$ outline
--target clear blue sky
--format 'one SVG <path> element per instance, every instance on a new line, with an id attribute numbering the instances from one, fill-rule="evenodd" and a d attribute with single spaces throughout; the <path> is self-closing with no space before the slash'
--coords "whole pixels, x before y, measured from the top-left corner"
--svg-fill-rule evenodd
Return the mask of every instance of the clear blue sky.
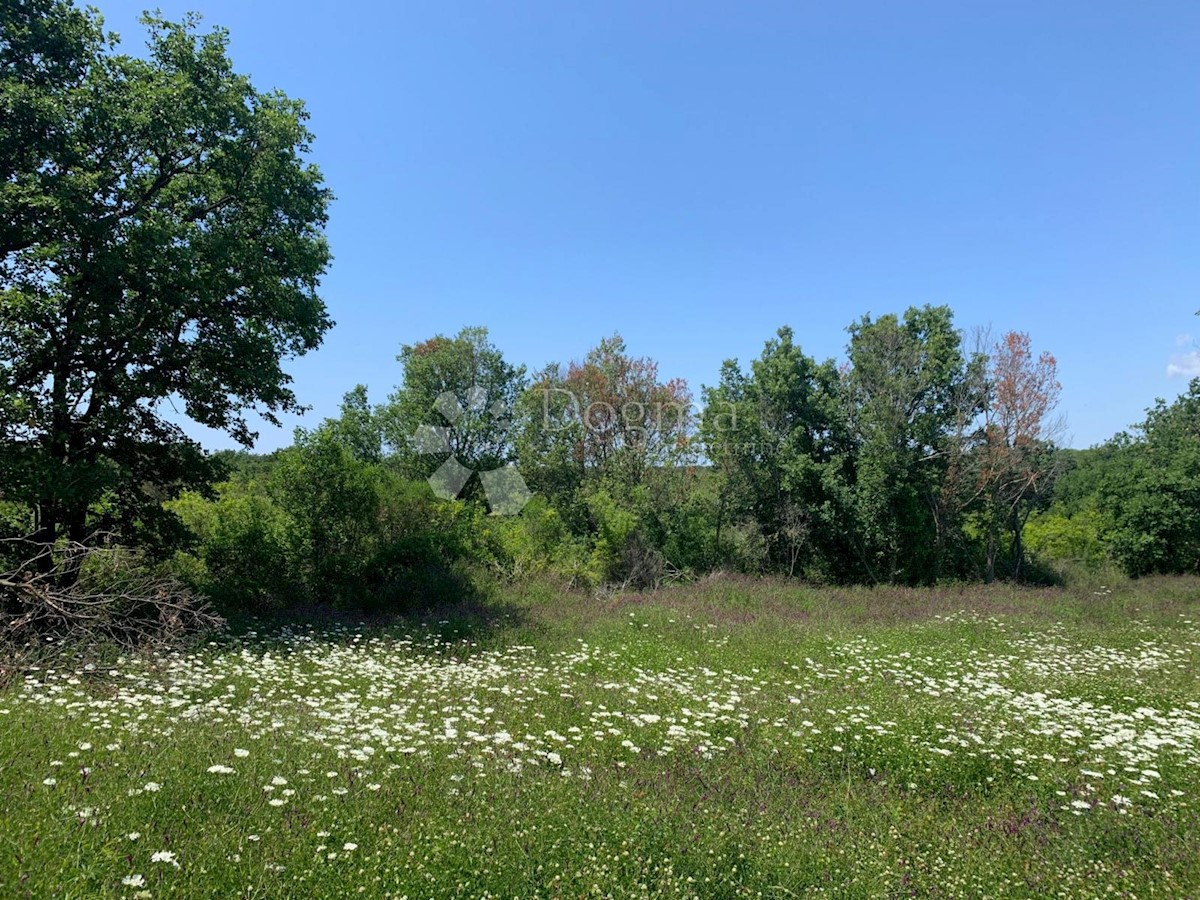
<path id="1" fill-rule="evenodd" d="M 302 425 L 334 413 L 341 394 L 360 381 L 381 401 L 399 379 L 398 345 L 482 323 L 511 360 L 532 366 L 578 358 L 601 337 L 619 330 L 634 353 L 656 356 L 664 374 L 711 385 L 724 357 L 749 361 L 780 325 L 791 324 L 809 354 L 839 356 L 850 321 L 923 303 L 950 304 L 960 325 L 1024 330 L 1059 358 L 1069 444 L 1087 447 L 1135 421 L 1156 396 L 1175 397 L 1200 363 L 1200 61 L 1200 2 L 1150 2 L 663 3 L 644 0 L 513 2 L 272 2 L 268 0 L 156 0 L 170 18 L 192 8 L 231 31 L 231 56 L 261 90 L 276 87 L 309 103 L 315 157 L 337 197 L 328 232 L 335 258 L 323 292 L 337 325 L 319 351 L 290 365 L 300 398 L 314 407 Z M 131 49 L 142 42 L 137 3 L 94 0 Z M 290 428 L 262 430 L 262 450 L 290 443 Z M 228 439 L 205 434 L 206 446 L 229 446 Z"/>

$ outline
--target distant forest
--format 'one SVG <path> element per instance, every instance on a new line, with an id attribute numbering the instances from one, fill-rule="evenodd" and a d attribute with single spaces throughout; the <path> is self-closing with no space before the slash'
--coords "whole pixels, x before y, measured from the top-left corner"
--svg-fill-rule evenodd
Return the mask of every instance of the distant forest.
<path id="1" fill-rule="evenodd" d="M 296 434 L 293 446 L 263 457 L 238 451 L 215 454 L 227 474 L 212 492 L 187 491 L 164 505 L 184 525 L 174 563 L 199 589 L 235 605 L 280 604 L 299 597 L 351 606 L 404 606 L 461 588 L 465 570 L 484 570 L 509 579 L 545 572 L 578 586 L 646 588 L 716 570 L 782 574 L 820 582 L 925 584 L 950 580 L 1011 579 L 1045 583 L 1116 567 L 1130 575 L 1200 571 L 1200 380 L 1173 404 L 1157 403 L 1138 428 L 1087 451 L 1055 447 L 1057 379 L 1053 356 L 1033 353 L 1028 336 L 1015 332 L 965 345 L 947 307 L 927 307 L 853 323 L 844 366 L 806 356 L 785 327 L 746 368 L 730 359 L 697 405 L 684 382 L 660 377 L 653 359 L 632 356 L 619 336 L 602 340 L 582 361 L 548 365 L 532 373 L 507 361 L 480 327 L 402 347 L 400 385 L 382 405 L 371 407 L 362 385 L 347 393 L 339 416 Z M 497 472 L 518 472 L 518 482 L 495 478 Z"/>

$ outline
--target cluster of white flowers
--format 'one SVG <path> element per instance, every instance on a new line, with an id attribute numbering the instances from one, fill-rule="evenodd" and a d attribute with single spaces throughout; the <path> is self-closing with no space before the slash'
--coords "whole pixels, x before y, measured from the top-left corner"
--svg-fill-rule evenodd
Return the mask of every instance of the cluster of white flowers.
<path id="1" fill-rule="evenodd" d="M 43 786 L 56 791 L 74 766 L 87 779 L 96 744 L 118 757 L 148 743 L 167 740 L 180 727 L 208 729 L 210 755 L 194 764 L 226 786 L 246 785 L 269 808 L 328 802 L 356 791 L 383 792 L 397 773 L 437 761 L 456 767 L 447 789 L 452 795 L 493 773 L 531 773 L 588 781 L 599 766 L 618 770 L 672 754 L 710 760 L 751 739 L 775 753 L 853 760 L 867 776 L 916 790 L 959 772 L 983 785 L 1005 777 L 1046 793 L 1066 815 L 1123 815 L 1149 804 L 1190 803 L 1177 775 L 1200 768 L 1200 705 L 1187 699 L 1169 703 L 1171 676 L 1194 667 L 1200 643 L 1192 626 L 1174 643 L 1147 634 L 1122 648 L 1072 645 L 1062 628 L 1018 632 L 1006 621 L 950 617 L 929 626 L 994 629 L 1004 640 L 916 649 L 911 630 L 895 648 L 863 638 L 836 641 L 765 668 L 712 668 L 708 650 L 728 639 L 708 636 L 694 654 L 654 668 L 632 662 L 653 657 L 653 635 L 639 630 L 623 649 L 600 649 L 582 641 L 569 650 L 547 653 L 522 645 L 494 651 L 423 635 L 390 636 L 342 629 L 329 634 L 298 628 L 244 642 L 146 660 L 125 658 L 114 671 L 116 690 L 93 693 L 70 672 L 43 671 L 27 677 L 15 702 L 62 715 L 74 733 L 64 760 L 49 760 Z M 178 773 L 129 767 L 140 774 L 119 789 L 132 796 L 176 790 Z M 264 747 L 281 743 L 300 748 L 312 769 L 282 766 Z M 861 702 L 860 687 L 878 687 L 889 699 L 886 710 Z M 1131 692 L 1151 680 L 1154 692 L 1106 697 L 1095 685 L 1122 685 Z M 358 850 L 357 842 L 346 841 L 319 848 L 329 859 Z M 175 851 L 159 850 L 149 860 L 179 868 Z M 80 822 L 97 821 L 97 809 L 70 809 Z M 141 888 L 144 875 L 131 873 L 122 883 Z"/>

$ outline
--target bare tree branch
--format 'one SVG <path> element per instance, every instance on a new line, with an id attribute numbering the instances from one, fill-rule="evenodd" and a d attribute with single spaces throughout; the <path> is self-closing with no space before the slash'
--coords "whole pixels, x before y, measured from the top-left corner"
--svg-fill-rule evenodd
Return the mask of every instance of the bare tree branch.
<path id="1" fill-rule="evenodd" d="M 39 543 L 29 538 L 0 539 L 0 553 L 21 560 L 7 571 L 0 572 L 0 683 L 10 677 L 41 648 L 77 641 L 107 643 L 127 648 L 176 645 L 189 636 L 219 628 L 224 621 L 209 609 L 205 602 L 173 576 L 154 570 L 137 552 L 109 543 L 104 535 L 96 535 L 84 542 Z M 79 571 L 79 578 L 65 577 Z"/>

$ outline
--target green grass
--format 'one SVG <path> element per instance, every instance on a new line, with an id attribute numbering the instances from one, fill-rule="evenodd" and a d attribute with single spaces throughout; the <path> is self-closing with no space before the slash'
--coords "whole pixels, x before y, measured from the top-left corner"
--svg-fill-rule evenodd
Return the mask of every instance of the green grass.
<path id="1" fill-rule="evenodd" d="M 0 896 L 380 897 L 835 896 L 1175 896 L 1200 894 L 1200 579 L 1147 580 L 1106 589 L 1028 590 L 1002 586 L 900 590 L 816 590 L 774 581 L 713 578 L 700 583 L 602 601 L 533 584 L 496 593 L 488 606 L 443 610 L 409 622 L 245 623 L 193 652 L 120 660 L 92 671 L 45 668 L 0 692 Z"/>

